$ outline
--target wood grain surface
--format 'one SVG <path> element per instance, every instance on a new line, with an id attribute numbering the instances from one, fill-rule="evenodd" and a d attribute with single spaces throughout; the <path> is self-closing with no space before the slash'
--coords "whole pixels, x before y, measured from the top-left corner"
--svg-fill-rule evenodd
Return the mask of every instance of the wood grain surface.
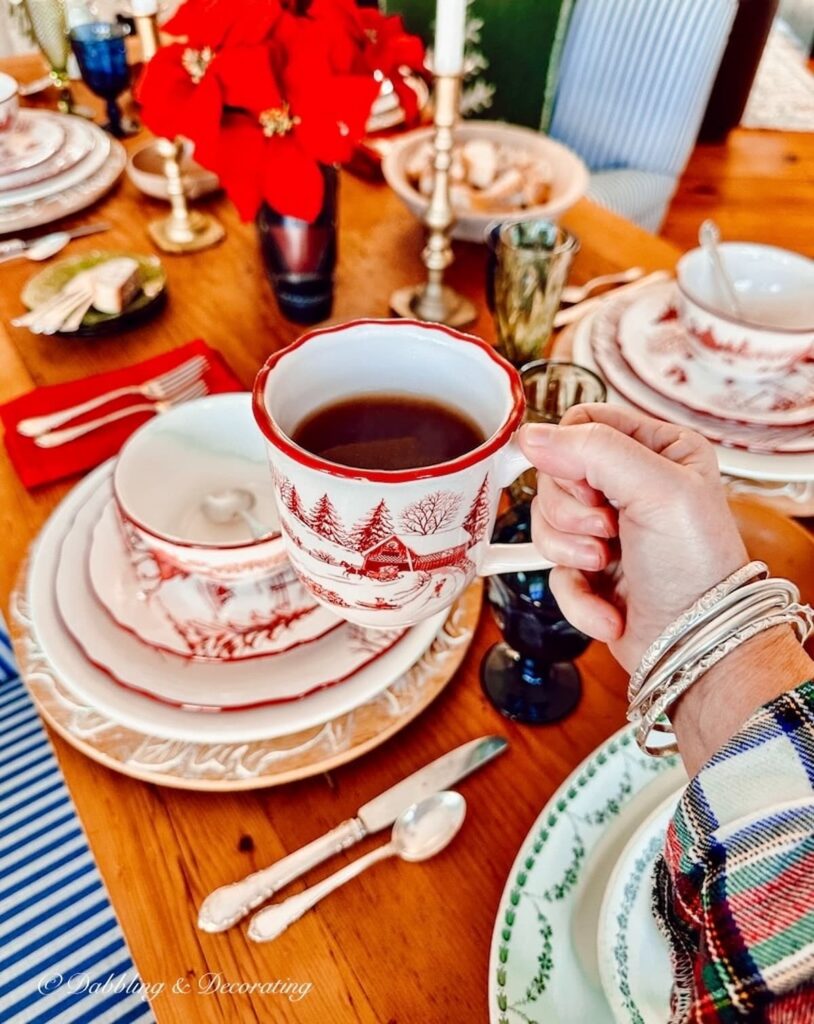
<path id="1" fill-rule="evenodd" d="M 492 925 L 505 878 L 518 847 L 542 805 L 579 760 L 623 723 L 623 673 L 598 643 L 580 659 L 585 691 L 577 711 L 561 725 L 527 729 L 502 720 L 480 691 L 478 669 L 483 654 L 500 636 L 486 609 L 474 643 L 454 681 L 425 713 L 381 748 L 328 775 L 269 792 L 226 795 L 195 794 L 163 789 L 117 775 L 83 757 L 56 736 L 53 744 L 144 982 L 167 984 L 153 1006 L 160 1024 L 200 1022 L 469 1022 L 487 1018 L 487 968 Z M 240 926 L 222 935 L 203 935 L 195 926 L 197 905 L 212 888 L 266 864 L 328 830 L 389 784 L 461 742 L 488 732 L 504 734 L 512 745 L 507 755 L 461 784 L 471 809 L 463 831 L 450 848 L 426 866 L 383 863 L 331 898 L 272 945 L 252 945 Z M 22 261 L 1 268 L 0 402 L 37 386 L 126 365 L 200 336 L 222 351 L 247 388 L 268 352 L 294 339 L 299 329 L 281 319 L 262 271 L 253 226 L 241 224 L 225 199 L 206 204 L 226 225 L 226 240 L 217 248 L 192 256 L 163 256 L 169 279 L 169 304 L 156 320 L 128 333 L 98 340 L 37 337 L 8 323 L 21 309 L 19 291 L 36 269 Z M 341 181 L 340 252 L 334 318 L 388 315 L 387 297 L 395 287 L 422 279 L 421 228 L 384 184 L 368 184 L 345 174 Z M 630 266 L 672 267 L 678 250 L 587 202 L 579 202 L 564 221 L 582 240 L 573 279 Z M 28 544 L 71 482 L 26 493 L 3 454 L 0 458 L 0 527 L 3 537 L 0 595 L 4 604 Z M 108 197 L 69 224 L 110 220 L 110 233 L 70 244 L 71 254 L 104 246 L 152 252 L 145 223 L 168 209 L 122 180 Z M 449 280 L 476 302 L 480 315 L 472 330 L 491 340 L 494 329 L 483 302 L 484 251 L 459 243 Z M 270 982 L 280 978 L 313 985 L 306 997 L 293 1003 L 280 996 L 197 992 L 199 981 L 212 973 L 229 982 Z M 40 69 L 31 59 L 3 64 L 23 79 L 36 77 Z M 307 878 L 313 882 L 345 861 L 342 855 Z M 171 992 L 177 978 L 191 985 L 188 995 Z M 377 836 L 361 845 L 363 850 L 383 840 Z"/>

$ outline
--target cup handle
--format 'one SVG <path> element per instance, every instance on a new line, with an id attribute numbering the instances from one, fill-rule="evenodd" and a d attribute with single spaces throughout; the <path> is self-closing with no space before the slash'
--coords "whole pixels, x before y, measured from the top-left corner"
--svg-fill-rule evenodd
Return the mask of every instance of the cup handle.
<path id="1" fill-rule="evenodd" d="M 530 571 L 552 568 L 555 564 L 541 555 L 532 542 L 522 544 L 489 544 L 478 572 L 481 577 L 507 572 Z M 506 447 L 497 474 L 497 481 L 500 488 L 505 488 L 524 472 L 533 467 L 520 448 L 515 435 Z"/>

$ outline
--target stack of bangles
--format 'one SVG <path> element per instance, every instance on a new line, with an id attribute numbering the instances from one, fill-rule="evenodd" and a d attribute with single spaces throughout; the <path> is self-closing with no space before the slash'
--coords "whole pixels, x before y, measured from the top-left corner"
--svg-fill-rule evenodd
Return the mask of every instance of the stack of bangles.
<path id="1" fill-rule="evenodd" d="M 642 750 L 655 756 L 675 753 L 677 748 L 668 716 L 671 708 L 701 676 L 737 647 L 763 631 L 784 623 L 792 626 L 802 645 L 814 629 L 814 608 L 799 603 L 799 589 L 788 580 L 770 578 L 766 563 L 754 561 L 742 567 L 704 594 L 666 629 L 648 649 L 630 679 L 628 720 L 636 726 L 636 740 Z"/>

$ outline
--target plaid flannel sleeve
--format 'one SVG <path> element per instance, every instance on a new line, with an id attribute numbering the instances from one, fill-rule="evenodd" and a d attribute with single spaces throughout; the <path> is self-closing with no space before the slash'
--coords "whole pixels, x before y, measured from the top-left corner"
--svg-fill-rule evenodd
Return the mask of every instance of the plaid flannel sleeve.
<path id="1" fill-rule="evenodd" d="M 744 1021 L 777 1024 L 814 1021 L 814 683 L 813 679 L 759 709 L 689 783 L 668 831 L 664 852 L 655 869 L 654 907 L 657 919 L 670 944 L 675 978 L 671 1024 L 719 1024 Z"/>

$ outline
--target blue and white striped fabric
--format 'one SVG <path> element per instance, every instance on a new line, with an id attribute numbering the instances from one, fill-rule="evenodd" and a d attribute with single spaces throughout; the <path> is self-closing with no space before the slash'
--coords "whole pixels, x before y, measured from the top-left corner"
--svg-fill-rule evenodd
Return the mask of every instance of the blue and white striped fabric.
<path id="1" fill-rule="evenodd" d="M 633 169 L 669 178 L 675 184 L 691 153 L 726 45 L 738 0 L 578 0 L 570 23 L 561 63 L 550 134 L 573 148 L 593 171 Z M 635 202 L 626 210 L 618 210 L 635 220 Z M 669 190 L 662 207 L 662 215 L 675 187 Z"/>
<path id="2" fill-rule="evenodd" d="M 0 618 L 0 1020 L 5 1024 L 148 1024 L 155 1019 L 143 996 L 139 979 L 43 725 L 15 667 L 5 627 Z"/>
<path id="3" fill-rule="evenodd" d="M 667 207 L 676 188 L 676 179 L 671 176 L 633 169 L 618 169 L 592 172 L 586 197 L 597 203 L 631 220 L 646 230 L 656 233 L 659 229 Z"/>

